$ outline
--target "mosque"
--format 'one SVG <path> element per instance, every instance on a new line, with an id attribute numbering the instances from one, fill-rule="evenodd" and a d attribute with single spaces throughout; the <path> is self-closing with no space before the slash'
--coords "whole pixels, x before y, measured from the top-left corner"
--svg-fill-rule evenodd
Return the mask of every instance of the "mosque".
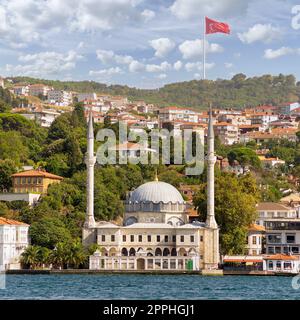
<path id="1" fill-rule="evenodd" d="M 217 270 L 219 261 L 219 230 L 215 220 L 214 207 L 214 167 L 216 160 L 214 153 L 214 137 L 212 115 L 210 110 L 208 134 L 208 153 L 207 157 L 208 175 L 207 196 L 208 194 L 207 218 L 205 222 L 199 222 L 189 223 L 187 210 L 188 206 L 179 191 L 170 184 L 156 180 L 141 185 L 129 194 L 125 202 L 125 213 L 123 219 L 123 225 L 119 225 L 109 222 L 96 222 L 94 218 L 94 167 L 96 160 L 94 149 L 93 118 L 90 112 L 88 124 L 88 147 L 85 161 L 87 166 L 87 207 L 86 218 L 83 230 L 83 244 L 87 246 L 96 242 L 101 247 L 89 259 L 89 266 L 90 270 L 117 271 L 156 271 L 161 272 L 168 271 L 179 272 L 213 270 Z"/>

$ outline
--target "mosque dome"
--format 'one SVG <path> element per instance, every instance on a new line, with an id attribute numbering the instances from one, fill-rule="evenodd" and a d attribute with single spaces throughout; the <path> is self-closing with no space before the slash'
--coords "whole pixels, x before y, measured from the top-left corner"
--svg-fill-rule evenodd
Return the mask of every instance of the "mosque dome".
<path id="1" fill-rule="evenodd" d="M 163 203 L 173 203 L 184 204 L 185 202 L 181 194 L 175 187 L 170 184 L 160 181 L 151 181 L 153 182 L 148 182 L 140 186 L 134 190 L 131 194 L 129 198 L 129 202 L 136 203 L 147 202 L 158 203 L 162 202 Z"/>

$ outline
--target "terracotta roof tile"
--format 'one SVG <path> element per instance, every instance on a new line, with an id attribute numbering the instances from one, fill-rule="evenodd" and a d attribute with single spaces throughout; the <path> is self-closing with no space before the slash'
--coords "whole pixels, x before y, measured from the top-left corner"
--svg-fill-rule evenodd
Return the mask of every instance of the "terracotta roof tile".
<path id="1" fill-rule="evenodd" d="M 265 259 L 266 260 L 298 260 L 298 258 L 294 256 L 288 255 L 279 254 L 275 254 L 275 255 L 266 256 Z"/>
<path id="2" fill-rule="evenodd" d="M 29 226 L 28 224 L 15 220 L 9 219 L 2 217 L 0 217 L 0 225 L 18 225 Z"/>
<path id="3" fill-rule="evenodd" d="M 13 174 L 12 177 L 41 177 L 53 179 L 62 180 L 63 178 L 63 177 L 56 175 L 40 170 L 28 170 L 26 171 L 25 171 Z"/>

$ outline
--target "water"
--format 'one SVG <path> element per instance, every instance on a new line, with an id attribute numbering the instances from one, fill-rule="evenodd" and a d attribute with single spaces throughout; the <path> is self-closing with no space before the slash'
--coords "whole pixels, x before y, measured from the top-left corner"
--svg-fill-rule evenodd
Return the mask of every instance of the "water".
<path id="1" fill-rule="evenodd" d="M 101 299 L 105 300 L 120 299 L 216 299 L 246 299 L 250 300 L 265 299 L 300 299 L 300 290 L 293 289 L 291 283 L 293 277 L 274 277 L 264 276 L 260 277 L 250 276 L 240 276 L 206 277 L 195 275 L 85 275 L 6 275 L 6 289 L 0 290 L 0 299 Z"/>

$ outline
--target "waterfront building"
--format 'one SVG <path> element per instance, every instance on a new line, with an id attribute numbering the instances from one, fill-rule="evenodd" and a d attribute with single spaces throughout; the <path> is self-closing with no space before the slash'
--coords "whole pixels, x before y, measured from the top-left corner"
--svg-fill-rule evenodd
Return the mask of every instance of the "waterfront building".
<path id="1" fill-rule="evenodd" d="M 0 269 L 20 269 L 20 264 L 19 260 L 21 255 L 29 244 L 29 240 L 28 233 L 29 225 L 18 221 L 4 218 L 0 216 Z"/>
<path id="2" fill-rule="evenodd" d="M 258 225 L 254 224 L 249 227 L 248 232 L 246 249 L 249 256 L 254 255 L 254 256 L 263 254 L 264 248 L 263 246 L 264 242 L 265 227 Z"/>
<path id="3" fill-rule="evenodd" d="M 122 225 L 110 222 L 100 221 L 96 222 L 94 218 L 94 167 L 96 160 L 94 153 L 94 139 L 92 114 L 89 115 L 88 135 L 88 144 L 86 160 L 87 170 L 87 205 L 86 218 L 83 230 L 83 243 L 86 247 L 97 242 L 101 249 L 96 251 L 90 258 L 89 268 L 95 270 L 134 270 L 181 271 L 192 270 L 197 271 L 214 270 L 218 269 L 219 259 L 219 230 L 215 219 L 214 206 L 214 167 L 216 160 L 214 153 L 214 138 L 212 116 L 212 112 L 210 112 L 207 165 L 208 179 L 208 201 L 206 222 L 189 222 L 189 212 L 190 206 L 175 187 L 167 183 L 156 180 L 144 184 L 132 191 L 128 196 L 125 203 L 125 212 Z"/>
<path id="4" fill-rule="evenodd" d="M 285 273 L 299 274 L 300 260 L 296 257 L 291 255 L 275 254 L 277 255 L 272 255 L 264 257 L 263 266 L 263 270 L 270 271 L 268 272 Z"/>

